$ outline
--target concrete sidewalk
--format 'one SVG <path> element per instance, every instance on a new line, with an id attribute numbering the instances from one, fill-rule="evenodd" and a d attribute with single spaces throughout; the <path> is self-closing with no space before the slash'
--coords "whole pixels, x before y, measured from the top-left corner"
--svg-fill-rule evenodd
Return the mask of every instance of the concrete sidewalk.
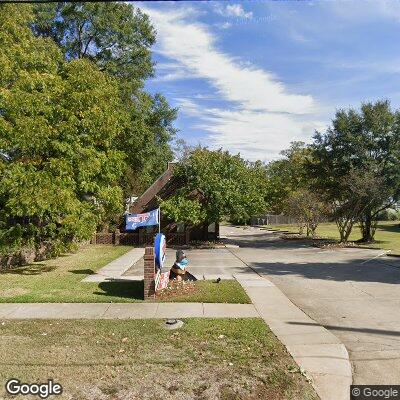
<path id="1" fill-rule="evenodd" d="M 322 326 L 316 323 L 297 307 L 270 281 L 254 272 L 249 272 L 247 275 L 243 274 L 235 276 L 250 297 L 257 311 L 280 341 L 284 344 L 300 368 L 304 370 L 307 375 L 311 380 L 314 387 L 321 400 L 349 400 L 349 389 L 352 382 L 352 371 L 347 350 L 339 339 Z"/>
<path id="2" fill-rule="evenodd" d="M 216 249 L 193 249 L 185 250 L 190 262 L 189 270 L 198 280 L 213 280 L 220 278 L 224 280 L 233 279 L 233 274 L 246 273 L 248 268 L 227 249 L 222 248 Z M 144 248 L 134 248 L 125 254 L 109 263 L 94 274 L 85 277 L 81 282 L 91 282 L 120 281 L 124 280 L 133 281 L 138 281 L 143 280 L 143 262 Z M 166 266 L 172 266 L 175 259 L 175 249 L 167 249 Z"/>
<path id="3" fill-rule="evenodd" d="M 253 304 L 197 303 L 19 303 L 13 304 L 10 303 L 6 304 L 0 304 L 0 318 L 17 320 L 20 319 L 140 319 L 163 318 L 245 318 L 260 317 L 260 316 Z"/>
<path id="4" fill-rule="evenodd" d="M 124 254 L 111 262 L 102 268 L 94 274 L 89 275 L 82 280 L 82 282 L 99 282 L 118 280 L 143 280 L 143 271 L 141 271 L 141 274 L 137 275 L 124 276 L 124 273 L 134 265 L 144 254 L 144 248 L 133 248 L 133 249 Z"/>

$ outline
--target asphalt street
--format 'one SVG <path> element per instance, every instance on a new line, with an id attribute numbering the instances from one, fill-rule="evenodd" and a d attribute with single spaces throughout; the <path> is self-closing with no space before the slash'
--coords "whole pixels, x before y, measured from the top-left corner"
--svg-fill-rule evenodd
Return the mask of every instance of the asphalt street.
<path id="1" fill-rule="evenodd" d="M 308 242 L 299 240 L 282 240 L 278 235 L 255 228 L 222 227 L 221 235 L 226 237 L 228 242 L 240 246 L 229 250 L 236 256 L 259 274 L 268 278 L 296 305 L 314 320 L 338 337 L 348 350 L 353 370 L 353 379 L 355 384 L 400 384 L 400 258 L 385 256 L 384 252 L 380 250 L 353 248 L 335 249 L 323 249 L 311 247 Z"/>

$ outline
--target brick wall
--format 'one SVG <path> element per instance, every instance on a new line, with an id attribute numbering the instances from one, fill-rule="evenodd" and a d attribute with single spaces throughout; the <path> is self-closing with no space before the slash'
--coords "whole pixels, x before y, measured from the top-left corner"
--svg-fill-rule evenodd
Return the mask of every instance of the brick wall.
<path id="1" fill-rule="evenodd" d="M 146 247 L 144 257 L 144 299 L 146 300 L 155 298 L 155 264 L 154 247 Z"/>

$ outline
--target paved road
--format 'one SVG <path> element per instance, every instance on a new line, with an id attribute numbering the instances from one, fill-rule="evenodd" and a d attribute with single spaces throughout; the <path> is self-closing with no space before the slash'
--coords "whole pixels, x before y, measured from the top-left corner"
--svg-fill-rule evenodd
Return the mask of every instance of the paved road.
<path id="1" fill-rule="evenodd" d="M 360 249 L 346 249 L 326 250 L 310 247 L 303 241 L 285 241 L 274 235 L 256 228 L 245 229 L 239 228 L 223 227 L 220 233 L 241 248 L 230 250 L 260 274 L 264 275 L 286 294 L 291 301 L 318 323 L 324 326 L 339 338 L 347 347 L 352 364 L 354 384 L 400 384 L 400 258 L 385 257 L 380 250 Z"/>

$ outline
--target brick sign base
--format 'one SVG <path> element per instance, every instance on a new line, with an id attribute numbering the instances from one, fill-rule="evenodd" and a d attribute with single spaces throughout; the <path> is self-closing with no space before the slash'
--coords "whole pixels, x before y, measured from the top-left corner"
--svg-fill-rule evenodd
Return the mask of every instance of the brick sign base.
<path id="1" fill-rule="evenodd" d="M 144 257 L 144 299 L 146 300 L 151 299 L 155 299 L 155 262 L 154 247 L 146 247 Z"/>

